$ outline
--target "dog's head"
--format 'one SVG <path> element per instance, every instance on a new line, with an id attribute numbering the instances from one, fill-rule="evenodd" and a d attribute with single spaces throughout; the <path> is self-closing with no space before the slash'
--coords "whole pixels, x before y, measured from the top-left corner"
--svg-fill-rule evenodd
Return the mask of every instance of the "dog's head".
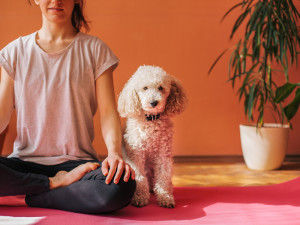
<path id="1" fill-rule="evenodd" d="M 180 84 L 174 77 L 167 74 L 162 68 L 153 66 L 140 66 L 133 76 L 128 80 L 120 94 L 118 102 L 118 111 L 122 117 L 135 117 L 147 115 L 151 115 L 153 116 L 163 114 L 171 116 L 181 113 L 184 110 L 186 101 L 186 97 Z"/>

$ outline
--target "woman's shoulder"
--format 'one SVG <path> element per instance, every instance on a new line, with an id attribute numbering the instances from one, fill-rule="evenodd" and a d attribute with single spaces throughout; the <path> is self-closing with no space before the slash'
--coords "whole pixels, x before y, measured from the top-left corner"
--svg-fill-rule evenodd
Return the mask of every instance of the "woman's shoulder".
<path id="1" fill-rule="evenodd" d="M 21 36 L 20 36 L 6 45 L 3 49 L 7 49 L 8 47 L 8 49 L 15 48 L 24 47 L 32 44 L 35 36 L 34 36 L 36 32 L 30 34 L 29 35 Z"/>
<path id="2" fill-rule="evenodd" d="M 86 33 L 80 32 L 79 39 L 80 40 L 88 44 L 93 46 L 94 47 L 103 46 L 101 45 L 106 45 L 106 44 L 102 39 L 97 36 L 91 35 Z"/>
<path id="3" fill-rule="evenodd" d="M 33 32 L 33 33 L 18 37 L 20 38 L 19 39 L 23 40 L 21 41 L 26 41 L 30 40 L 35 39 L 35 38 L 37 31 Z"/>

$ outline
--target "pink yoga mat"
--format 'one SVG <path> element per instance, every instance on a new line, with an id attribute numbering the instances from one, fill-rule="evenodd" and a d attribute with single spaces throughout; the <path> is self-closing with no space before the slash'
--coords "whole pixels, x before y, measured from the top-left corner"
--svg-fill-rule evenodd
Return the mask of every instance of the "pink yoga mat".
<path id="1" fill-rule="evenodd" d="M 142 208 L 137 208 L 130 206 L 111 214 L 103 215 L 88 215 L 57 210 L 35 208 L 23 207 L 0 207 L 0 216 L 33 217 L 46 217 L 36 225 L 98 225 L 107 224 L 112 225 L 116 224 L 141 225 L 170 225 L 211 224 L 216 225 L 220 224 L 225 225 L 266 225 L 300 225 L 300 177 L 288 182 L 276 185 L 252 187 L 175 187 L 174 192 L 177 204 L 175 209 L 168 209 L 162 208 L 156 205 L 155 198 L 152 198 L 149 205 Z"/>

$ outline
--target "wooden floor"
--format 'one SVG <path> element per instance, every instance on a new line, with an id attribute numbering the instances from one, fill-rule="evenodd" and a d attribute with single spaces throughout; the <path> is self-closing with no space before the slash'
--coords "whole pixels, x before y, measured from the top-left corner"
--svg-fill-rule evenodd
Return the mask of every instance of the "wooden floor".
<path id="1" fill-rule="evenodd" d="M 241 158 L 236 159 L 224 160 L 216 160 L 212 159 L 208 160 L 200 160 L 200 162 L 184 162 L 185 160 L 175 160 L 173 168 L 173 177 L 172 181 L 174 186 L 255 186 L 275 184 L 291 180 L 297 177 L 300 177 L 300 160 L 292 158 L 285 161 L 280 169 L 269 171 L 263 171 L 265 172 L 249 170 Z"/>

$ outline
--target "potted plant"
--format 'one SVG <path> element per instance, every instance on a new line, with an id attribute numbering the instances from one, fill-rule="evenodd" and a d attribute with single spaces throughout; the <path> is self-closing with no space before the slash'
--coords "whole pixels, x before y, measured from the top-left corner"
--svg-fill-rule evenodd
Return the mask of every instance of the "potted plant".
<path id="1" fill-rule="evenodd" d="M 291 66 L 297 63 L 297 56 L 300 43 L 299 31 L 296 23 L 299 18 L 299 13 L 295 6 L 291 0 L 243 0 L 234 6 L 223 16 L 222 20 L 234 10 L 240 8 L 241 12 L 234 24 L 230 37 L 231 40 L 238 29 L 244 26 L 245 30 L 243 35 L 233 47 L 222 52 L 212 65 L 208 73 L 210 74 L 212 70 L 221 57 L 229 50 L 231 54 L 229 61 L 228 81 L 235 87 L 238 81 L 239 87 L 237 93 L 239 100 L 243 100 L 244 104 L 244 111 L 249 124 L 240 125 L 241 141 L 244 158 L 247 165 L 250 169 L 259 170 L 267 170 L 279 168 L 284 160 L 287 143 L 289 129 L 291 125 L 290 121 L 297 111 L 300 103 L 300 83 L 289 83 L 289 70 Z M 269 124 L 265 123 L 265 113 L 267 109 L 271 109 L 272 113 L 281 122 L 274 124 Z M 293 99 L 289 98 L 289 104 L 284 100 L 295 92 Z M 280 80 L 280 77 L 284 77 L 285 83 Z M 250 123 L 256 120 L 256 124 Z"/>

